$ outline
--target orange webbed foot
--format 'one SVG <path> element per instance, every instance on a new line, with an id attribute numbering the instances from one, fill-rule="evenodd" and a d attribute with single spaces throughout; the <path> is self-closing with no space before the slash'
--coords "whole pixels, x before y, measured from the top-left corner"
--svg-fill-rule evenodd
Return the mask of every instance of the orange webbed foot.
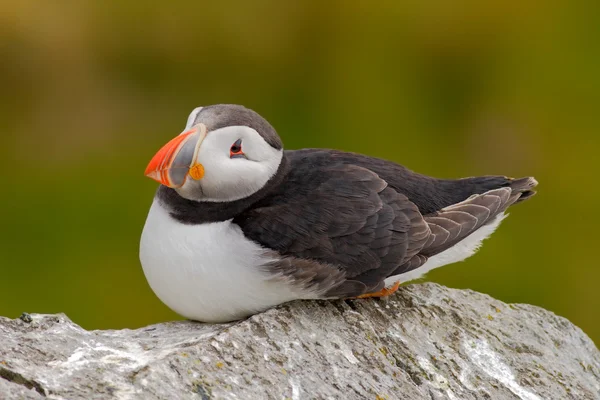
<path id="1" fill-rule="evenodd" d="M 398 289 L 400 285 L 400 281 L 396 281 L 392 286 L 388 288 L 384 288 L 381 290 L 377 292 L 370 293 L 366 293 L 356 297 L 358 299 L 364 298 L 379 297 L 386 297 L 396 292 Z"/>

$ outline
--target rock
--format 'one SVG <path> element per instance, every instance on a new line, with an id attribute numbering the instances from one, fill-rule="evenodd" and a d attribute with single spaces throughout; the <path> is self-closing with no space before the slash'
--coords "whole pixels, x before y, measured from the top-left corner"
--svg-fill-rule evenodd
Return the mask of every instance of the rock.
<path id="1" fill-rule="evenodd" d="M 236 323 L 213 325 L 184 321 L 163 323 L 135 330 L 86 331 L 62 315 L 31 314 L 32 321 L 0 318 L 0 378 L 0 399 L 62 398 L 67 399 L 265 399 L 572 399 L 600 399 L 600 352 L 584 333 L 565 319 L 539 308 L 527 305 L 509 305 L 473 291 L 449 289 L 435 284 L 419 284 L 401 288 L 396 295 L 383 300 L 307 301 L 290 303 Z"/>

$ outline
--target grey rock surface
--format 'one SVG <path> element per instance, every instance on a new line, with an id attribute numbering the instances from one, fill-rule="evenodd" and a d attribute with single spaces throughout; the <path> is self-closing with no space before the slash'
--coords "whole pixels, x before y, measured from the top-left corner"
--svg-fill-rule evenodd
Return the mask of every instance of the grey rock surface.
<path id="1" fill-rule="evenodd" d="M 236 323 L 211 325 L 185 321 L 164 323 L 135 330 L 86 331 L 62 315 L 32 315 L 32 322 L 0 318 L 0 399 L 4 399 L 282 399 L 600 399 L 600 353 L 589 337 L 567 320 L 542 309 L 527 305 L 509 305 L 473 291 L 449 289 L 435 284 L 419 284 L 401 288 L 396 295 L 381 300 L 309 301 L 290 303 Z"/>

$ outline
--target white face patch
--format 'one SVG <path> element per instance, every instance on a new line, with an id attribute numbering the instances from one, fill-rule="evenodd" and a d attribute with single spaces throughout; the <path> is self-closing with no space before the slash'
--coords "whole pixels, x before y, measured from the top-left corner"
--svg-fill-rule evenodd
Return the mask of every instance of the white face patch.
<path id="1" fill-rule="evenodd" d="M 204 166 L 204 175 L 202 179 L 195 180 L 188 177 L 184 186 L 176 190 L 182 197 L 192 200 L 219 202 L 226 202 L 241 199 L 249 196 L 261 189 L 276 172 L 283 156 L 283 150 L 278 150 L 269 145 L 257 131 L 247 126 L 229 126 L 209 132 L 200 147 L 196 161 Z M 230 158 L 230 149 L 239 139 L 241 143 L 241 148 L 245 157 Z"/>

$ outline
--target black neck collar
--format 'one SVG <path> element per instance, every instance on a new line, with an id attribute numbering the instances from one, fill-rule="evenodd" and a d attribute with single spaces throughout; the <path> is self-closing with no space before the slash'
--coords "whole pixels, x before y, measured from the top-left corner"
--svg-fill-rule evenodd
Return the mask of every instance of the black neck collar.
<path id="1" fill-rule="evenodd" d="M 227 202 L 192 201 L 181 197 L 174 189 L 161 185 L 158 190 L 156 196 L 158 200 L 168 211 L 173 218 L 185 224 L 199 224 L 213 222 L 225 221 L 233 218 L 249 208 L 255 203 L 264 197 L 277 186 L 282 183 L 288 173 L 289 165 L 285 152 L 277 171 L 261 189 L 248 197 L 233 201 Z"/>

